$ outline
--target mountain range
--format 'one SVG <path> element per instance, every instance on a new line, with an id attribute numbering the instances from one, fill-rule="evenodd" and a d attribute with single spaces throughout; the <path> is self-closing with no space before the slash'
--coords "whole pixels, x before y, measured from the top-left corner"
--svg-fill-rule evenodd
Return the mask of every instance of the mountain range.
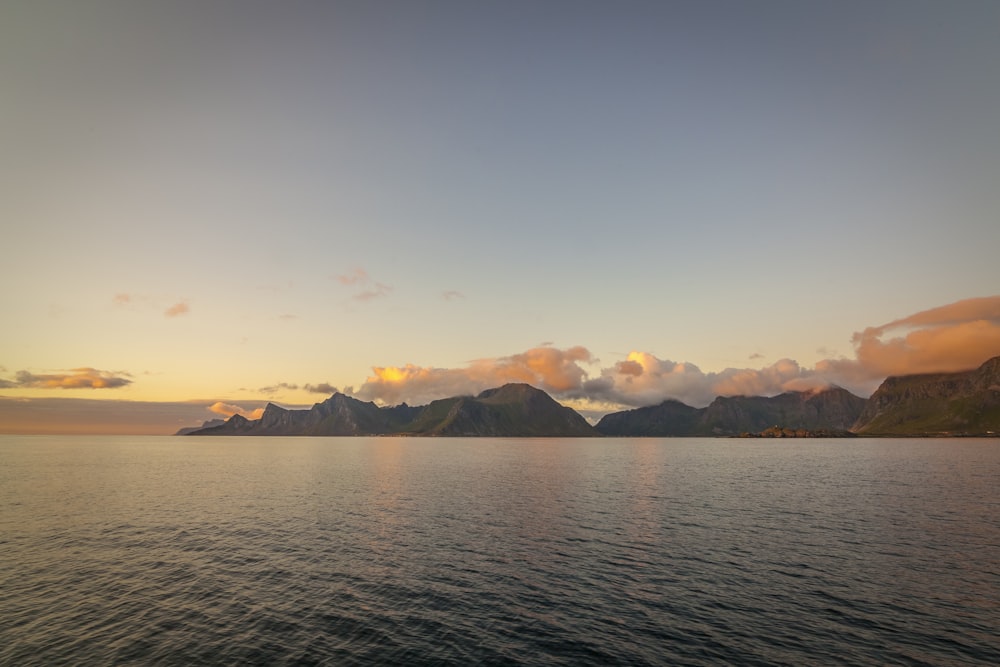
<path id="1" fill-rule="evenodd" d="M 758 432 L 776 425 L 811 430 L 849 430 L 862 413 L 867 401 L 841 388 L 834 387 L 818 392 L 787 392 L 774 397 L 752 396 L 717 397 L 708 407 L 697 409 L 671 399 L 657 405 L 608 414 L 599 421 L 596 428 L 602 434 L 612 436 L 664 437 L 673 436 L 727 436 Z"/>
<path id="2" fill-rule="evenodd" d="M 811 392 L 787 392 L 773 397 L 753 396 L 718 397 L 706 408 L 695 408 L 671 399 L 659 404 L 606 415 L 593 427 L 577 412 L 556 402 L 545 392 L 526 384 L 509 384 L 471 396 L 451 397 L 416 407 L 405 404 L 385 408 L 338 393 L 306 410 L 290 410 L 268 403 L 260 419 L 251 421 L 237 414 L 220 424 L 214 422 L 177 432 L 184 435 L 339 436 L 398 435 L 410 436 L 565 437 L 613 436 L 630 437 L 769 435 L 795 432 L 800 435 L 939 436 L 1000 434 L 1000 357 L 992 358 L 973 371 L 889 377 L 868 400 L 837 387 Z"/>
<path id="3" fill-rule="evenodd" d="M 288 410 L 272 404 L 267 405 L 260 419 L 252 421 L 236 414 L 223 424 L 194 431 L 195 435 L 328 436 L 406 435 L 414 436 L 561 437 L 586 437 L 600 434 L 577 412 L 558 403 L 543 391 L 526 384 L 508 384 L 501 387 L 487 390 L 474 397 L 468 396 L 440 399 L 420 408 L 405 405 L 382 407 L 338 393 L 306 410 Z"/>

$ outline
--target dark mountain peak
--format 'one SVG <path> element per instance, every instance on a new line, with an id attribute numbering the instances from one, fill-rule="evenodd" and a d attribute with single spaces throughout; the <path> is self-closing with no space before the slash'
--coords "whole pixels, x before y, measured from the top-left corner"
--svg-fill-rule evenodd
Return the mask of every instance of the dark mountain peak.
<path id="1" fill-rule="evenodd" d="M 518 437 L 531 437 L 593 436 L 597 434 L 582 416 L 551 398 L 546 392 L 524 383 L 511 383 L 495 388 L 486 390 L 475 396 L 461 396 L 435 401 L 425 407 L 407 428 L 406 432 L 416 435 Z"/>
<path id="2" fill-rule="evenodd" d="M 662 437 L 692 435 L 696 430 L 697 420 L 702 411 L 675 399 L 667 399 L 659 404 L 608 414 L 599 421 L 595 428 L 604 435 L 634 437 Z"/>
<path id="3" fill-rule="evenodd" d="M 525 383 L 508 383 L 499 387 L 485 390 L 475 397 L 478 400 L 491 400 L 495 402 L 506 402 L 523 400 L 527 397 L 543 395 L 547 398 L 551 398 L 543 391 Z"/>
<path id="4" fill-rule="evenodd" d="M 239 414 L 234 414 L 224 423 L 233 426 L 245 426 L 250 424 L 252 422 Z"/>
<path id="5" fill-rule="evenodd" d="M 345 394 L 339 392 L 335 392 L 327 398 L 322 401 L 318 403 L 314 404 L 314 407 L 318 405 L 329 404 L 335 404 L 343 401 L 343 399 L 348 398 Z"/>
<path id="6" fill-rule="evenodd" d="M 314 408 L 321 405 L 334 406 L 369 406 L 373 408 L 377 408 L 376 403 L 369 401 L 363 401 L 352 396 L 347 395 L 340 392 L 336 392 L 320 403 L 314 404 Z"/>
<path id="7" fill-rule="evenodd" d="M 688 405 L 677 399 L 671 398 L 667 398 L 659 404 L 659 406 L 674 407 L 679 407 L 693 410 L 696 409 Z"/>

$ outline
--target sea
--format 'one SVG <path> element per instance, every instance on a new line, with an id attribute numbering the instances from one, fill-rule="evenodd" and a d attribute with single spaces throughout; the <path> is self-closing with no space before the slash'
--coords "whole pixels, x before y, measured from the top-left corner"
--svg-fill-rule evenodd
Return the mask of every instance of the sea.
<path id="1" fill-rule="evenodd" d="M 0 441 L 0 665 L 1000 665 L 1000 439 L 554 439 L 1 436 Z"/>

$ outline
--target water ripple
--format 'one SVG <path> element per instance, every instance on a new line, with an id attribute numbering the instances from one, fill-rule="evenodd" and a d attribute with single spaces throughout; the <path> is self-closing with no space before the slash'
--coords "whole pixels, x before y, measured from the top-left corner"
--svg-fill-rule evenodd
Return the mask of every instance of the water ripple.
<path id="1" fill-rule="evenodd" d="M 829 447 L 724 441 L 407 441 L 370 439 L 204 440 L 193 439 L 0 440 L 0 664 L 272 665 L 469 664 L 775 665 L 1000 664 L 1000 521 L 997 517 L 1000 452 L 976 441 L 942 442 L 861 441 Z"/>

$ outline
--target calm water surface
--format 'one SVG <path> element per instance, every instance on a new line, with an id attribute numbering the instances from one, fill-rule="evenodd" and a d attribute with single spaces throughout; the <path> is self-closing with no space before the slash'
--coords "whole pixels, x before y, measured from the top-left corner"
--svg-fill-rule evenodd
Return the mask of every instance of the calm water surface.
<path id="1" fill-rule="evenodd" d="M 1000 440 L 849 440 L 760 441 L 699 439 L 573 440 L 314 438 L 37 437 L 1 436 L 0 441 L 0 664 L 267 664 L 578 664 L 915 665 L 1000 664 Z"/>

